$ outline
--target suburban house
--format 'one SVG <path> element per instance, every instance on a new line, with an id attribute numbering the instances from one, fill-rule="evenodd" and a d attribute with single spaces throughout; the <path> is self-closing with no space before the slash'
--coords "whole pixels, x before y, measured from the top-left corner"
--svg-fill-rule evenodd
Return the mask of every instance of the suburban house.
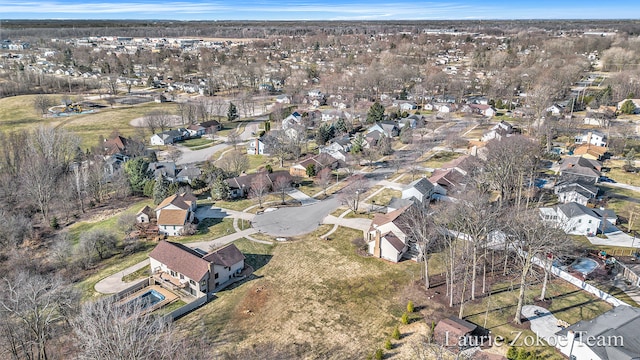
<path id="1" fill-rule="evenodd" d="M 395 137 L 399 136 L 400 129 L 397 123 L 392 121 L 383 121 L 375 124 L 369 127 L 366 132 L 367 136 L 371 133 L 377 131 L 387 137 Z"/>
<path id="2" fill-rule="evenodd" d="M 640 309 L 632 306 L 618 306 L 591 320 L 582 320 L 556 333 L 561 339 L 556 346 L 565 356 L 571 355 L 578 359 L 609 360 L 636 359 L 640 358 L 640 343 L 637 335 L 640 328 Z M 607 341 L 592 341 L 595 339 L 603 339 Z"/>
<path id="3" fill-rule="evenodd" d="M 583 144 L 576 147 L 573 151 L 573 155 L 582 157 L 593 160 L 603 160 L 608 150 L 607 148 L 590 144 Z"/>
<path id="4" fill-rule="evenodd" d="M 148 206 L 145 205 L 136 215 L 136 222 L 139 223 L 149 223 L 156 220 L 156 214 L 154 210 Z"/>
<path id="5" fill-rule="evenodd" d="M 418 106 L 414 101 L 402 100 L 394 100 L 392 104 L 393 107 L 397 107 L 402 111 L 409 111 L 414 110 L 418 108 Z"/>
<path id="6" fill-rule="evenodd" d="M 188 126 L 186 129 L 188 133 L 191 138 L 199 137 L 205 134 L 206 132 L 206 128 L 201 125 L 191 124 L 193 125 Z"/>
<path id="7" fill-rule="evenodd" d="M 545 109 L 546 113 L 550 113 L 555 116 L 558 116 L 564 111 L 565 107 L 560 104 L 555 104 Z"/>
<path id="8" fill-rule="evenodd" d="M 414 204 L 414 200 L 408 199 L 404 199 L 393 197 L 392 197 L 389 202 L 386 212 L 389 213 L 396 210 L 406 207 L 408 207 Z"/>
<path id="9" fill-rule="evenodd" d="M 594 145 L 600 147 L 607 147 L 607 140 L 606 135 L 598 131 L 592 131 L 594 130 L 575 136 L 575 144 L 589 144 Z"/>
<path id="10" fill-rule="evenodd" d="M 593 183 L 596 183 L 600 177 L 602 168 L 602 164 L 600 161 L 588 159 L 584 157 L 579 157 L 575 156 L 562 159 L 560 162 L 559 173 L 563 179 L 573 178 L 580 179 Z"/>
<path id="11" fill-rule="evenodd" d="M 407 206 L 385 214 L 376 214 L 373 220 L 367 235 L 368 252 L 375 257 L 384 259 L 393 262 L 398 262 L 404 257 L 410 258 L 414 260 L 418 260 L 417 244 L 409 238 L 410 230 L 403 215 L 411 206 Z"/>
<path id="12" fill-rule="evenodd" d="M 445 194 L 464 190 L 467 182 L 466 178 L 470 170 L 474 167 L 473 162 L 474 157 L 468 155 L 464 155 L 456 159 L 454 159 L 442 165 L 440 169 L 435 170 L 429 180 L 432 184 L 437 185 L 444 190 Z"/>
<path id="13" fill-rule="evenodd" d="M 174 182 L 176 179 L 176 164 L 170 160 L 165 162 L 153 162 L 148 165 L 148 171 L 152 173 L 154 178 L 162 177 L 170 182 Z"/>
<path id="14" fill-rule="evenodd" d="M 266 145 L 262 140 L 261 138 L 257 138 L 253 139 L 250 139 L 247 144 L 247 154 L 252 155 L 259 155 L 268 154 Z"/>
<path id="15" fill-rule="evenodd" d="M 282 104 L 290 104 L 291 102 L 291 98 L 290 96 L 285 94 L 281 94 L 276 97 L 276 102 Z"/>
<path id="16" fill-rule="evenodd" d="M 244 262 L 245 257 L 235 245 L 231 244 L 209 253 L 194 250 L 182 244 L 168 241 L 160 241 L 156 247 L 149 253 L 150 266 L 153 276 L 161 281 L 181 289 L 198 298 L 204 296 L 210 297 L 215 291 L 237 280 L 245 277 L 243 270 L 247 269 Z"/>
<path id="17" fill-rule="evenodd" d="M 328 167 L 333 170 L 339 168 L 339 161 L 330 155 L 326 153 L 322 153 L 303 160 L 300 162 L 291 166 L 289 170 L 290 175 L 293 176 L 306 177 L 307 175 L 306 170 L 309 165 L 314 165 L 316 173 L 323 169 Z"/>
<path id="18" fill-rule="evenodd" d="M 285 130 L 296 125 L 301 125 L 302 121 L 302 116 L 297 112 L 295 112 L 290 115 L 284 119 L 282 121 L 282 129 Z"/>
<path id="19" fill-rule="evenodd" d="M 109 139 L 104 139 L 103 146 L 105 155 L 110 156 L 117 154 L 121 154 L 128 157 L 132 157 L 139 154 L 143 153 L 145 148 L 143 143 L 118 135 L 117 135 Z"/>
<path id="20" fill-rule="evenodd" d="M 249 195 L 252 182 L 256 177 L 266 175 L 266 176 L 271 189 L 275 183 L 279 178 L 283 178 L 290 183 L 292 182 L 292 178 L 288 171 L 284 170 L 279 170 L 279 171 L 255 173 L 253 174 L 247 174 L 232 178 L 227 179 L 224 181 L 228 184 L 230 191 L 230 196 L 232 199 L 244 197 Z"/>
<path id="21" fill-rule="evenodd" d="M 156 216 L 159 233 L 169 236 L 176 236 L 181 235 L 185 225 L 194 221 L 197 204 L 196 197 L 191 194 L 176 194 L 164 199 L 155 209 Z"/>
<path id="22" fill-rule="evenodd" d="M 562 203 L 574 202 L 586 206 L 589 200 L 596 198 L 598 193 L 598 189 L 594 184 L 576 180 L 572 181 L 564 181 L 554 186 L 554 192 L 558 197 L 558 201 Z"/>
<path id="23" fill-rule="evenodd" d="M 414 199 L 422 203 L 429 203 L 431 200 L 434 194 L 439 192 L 445 195 L 444 190 L 442 189 L 437 189 L 428 179 L 423 177 L 412 182 L 408 184 L 406 188 L 402 190 L 402 199 Z"/>
<path id="24" fill-rule="evenodd" d="M 186 165 L 180 169 L 176 170 L 176 176 L 175 174 L 176 181 L 184 183 L 192 184 L 193 181 L 201 176 L 202 172 L 200 168 L 192 165 Z"/>
<path id="25" fill-rule="evenodd" d="M 170 130 L 156 134 L 150 137 L 150 141 L 151 145 L 161 146 L 164 145 L 169 145 L 189 138 L 189 132 L 185 129 L 182 128 L 177 130 Z"/>
<path id="26" fill-rule="evenodd" d="M 495 139 L 500 140 L 504 137 L 512 136 L 513 132 L 513 128 L 512 125 L 505 121 L 501 121 L 495 125 L 487 132 L 483 135 L 481 141 L 486 142 Z"/>
<path id="27" fill-rule="evenodd" d="M 201 122 L 199 125 L 204 128 L 205 128 L 205 134 L 212 134 L 222 129 L 221 125 L 218 121 L 214 120 L 209 120 L 211 121 Z"/>
<path id="28" fill-rule="evenodd" d="M 491 117 L 495 116 L 496 112 L 496 111 L 492 106 L 484 104 L 473 104 L 469 105 L 473 113 L 479 114 L 484 116 L 487 117 Z"/>
<path id="29" fill-rule="evenodd" d="M 583 205 L 573 202 L 567 203 L 552 207 L 539 208 L 541 218 L 545 221 L 556 224 L 560 228 L 564 230 L 567 234 L 578 235 L 594 236 L 599 230 L 602 231 L 602 225 L 606 229 L 615 225 L 617 221 L 617 217 L 613 211 L 609 210 L 593 208 L 589 208 Z M 607 222 L 603 225 L 603 221 Z"/>

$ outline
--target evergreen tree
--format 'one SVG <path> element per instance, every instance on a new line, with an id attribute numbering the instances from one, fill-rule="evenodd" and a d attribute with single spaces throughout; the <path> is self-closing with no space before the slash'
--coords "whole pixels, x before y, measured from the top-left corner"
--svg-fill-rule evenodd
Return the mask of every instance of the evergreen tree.
<path id="1" fill-rule="evenodd" d="M 332 139 L 335 135 L 335 128 L 331 125 L 324 123 L 318 128 L 316 135 L 316 141 L 318 145 L 324 145 L 328 140 Z"/>
<path id="2" fill-rule="evenodd" d="M 142 195 L 144 191 L 144 187 L 145 183 L 149 180 L 150 175 L 148 171 L 148 162 L 142 157 L 138 157 L 126 162 L 124 166 L 124 171 L 128 181 L 131 190 L 134 195 Z"/>
<path id="3" fill-rule="evenodd" d="M 384 136 L 380 139 L 379 144 L 379 150 L 381 155 L 387 156 L 392 154 L 393 150 L 390 137 Z"/>
<path id="4" fill-rule="evenodd" d="M 369 123 L 373 123 L 384 120 L 384 113 L 385 109 L 384 108 L 380 103 L 376 101 L 370 108 L 367 114 L 367 122 Z"/>
<path id="5" fill-rule="evenodd" d="M 309 177 L 315 177 L 316 175 L 316 171 L 315 164 L 309 164 L 306 168 L 306 175 Z"/>
<path id="6" fill-rule="evenodd" d="M 158 204 L 162 202 L 168 196 L 169 192 L 169 184 L 163 176 L 158 176 L 155 181 L 153 190 L 153 194 L 154 204 Z"/>
<path id="7" fill-rule="evenodd" d="M 365 142 L 364 136 L 360 132 L 354 139 L 352 143 L 351 152 L 356 153 L 360 153 L 364 148 L 364 140 Z"/>
<path id="8" fill-rule="evenodd" d="M 620 109 L 621 112 L 625 114 L 632 114 L 635 112 L 635 108 L 636 108 L 634 104 L 631 100 L 626 100 L 622 105 Z"/>
<path id="9" fill-rule="evenodd" d="M 343 134 L 348 132 L 348 128 L 346 123 L 344 119 L 343 118 L 339 118 L 334 125 L 336 130 L 339 134 Z"/>
<path id="10" fill-rule="evenodd" d="M 231 102 L 229 104 L 227 115 L 227 120 L 229 121 L 233 121 L 239 117 L 238 114 L 237 106 Z"/>
<path id="11" fill-rule="evenodd" d="M 218 200 L 226 200 L 230 198 L 230 189 L 223 177 L 219 176 L 213 182 L 211 186 L 211 195 L 213 199 Z"/>

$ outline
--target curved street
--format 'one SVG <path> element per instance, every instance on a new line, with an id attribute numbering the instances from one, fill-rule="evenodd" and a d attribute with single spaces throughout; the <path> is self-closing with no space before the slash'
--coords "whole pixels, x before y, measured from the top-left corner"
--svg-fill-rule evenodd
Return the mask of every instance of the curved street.
<path id="1" fill-rule="evenodd" d="M 334 195 L 325 200 L 306 206 L 302 209 L 299 207 L 286 207 L 271 211 L 255 216 L 252 223 L 253 227 L 257 230 L 273 236 L 285 237 L 302 235 L 311 232 L 317 228 L 330 213 L 340 206 L 340 200 Z"/>

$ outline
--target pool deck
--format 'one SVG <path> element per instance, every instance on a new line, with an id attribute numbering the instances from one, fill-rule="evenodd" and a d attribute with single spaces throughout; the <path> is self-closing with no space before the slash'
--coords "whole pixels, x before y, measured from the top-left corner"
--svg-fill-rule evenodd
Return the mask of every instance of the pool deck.
<path id="1" fill-rule="evenodd" d="M 158 303 L 153 305 L 149 310 L 153 311 L 167 305 L 175 300 L 179 298 L 179 296 L 172 292 L 158 285 L 152 285 L 143 288 L 121 300 L 120 303 L 124 304 L 134 299 L 151 290 L 154 290 L 163 295 L 165 298 L 164 300 Z"/>

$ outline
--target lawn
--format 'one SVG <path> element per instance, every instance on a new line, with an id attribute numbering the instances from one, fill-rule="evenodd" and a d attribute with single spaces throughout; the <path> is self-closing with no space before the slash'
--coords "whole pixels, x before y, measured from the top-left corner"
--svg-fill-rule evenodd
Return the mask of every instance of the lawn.
<path id="1" fill-rule="evenodd" d="M 627 172 L 622 169 L 626 161 L 620 160 L 608 160 L 605 166 L 609 167 L 610 171 L 604 175 L 610 178 L 617 182 L 631 185 L 640 186 L 640 173 L 635 173 Z"/>
<path id="2" fill-rule="evenodd" d="M 136 280 L 145 278 L 151 276 L 150 265 L 147 265 L 142 268 L 128 275 L 126 275 L 122 277 L 122 281 L 127 282 L 132 282 Z"/>
<path id="3" fill-rule="evenodd" d="M 5 131 L 13 131 L 32 128 L 42 125 L 54 125 L 63 120 L 65 118 L 44 118 L 34 107 L 34 100 L 37 95 L 23 95 L 19 96 L 8 97 L 0 99 L 0 130 Z M 59 99 L 61 96 L 50 95 L 51 99 Z"/>
<path id="4" fill-rule="evenodd" d="M 523 331 L 523 336 L 529 335 L 535 336 L 531 330 L 516 327 L 513 322 L 519 289 L 517 285 L 511 288 L 511 282 L 493 285 L 493 295 L 468 303 L 465 307 L 465 319 L 491 330 L 494 337 L 498 335 L 502 336 L 510 342 L 515 339 L 516 332 Z M 559 319 L 572 324 L 580 320 L 589 320 L 611 309 L 611 305 L 559 279 L 553 279 L 549 285 L 547 296 L 551 299 L 548 309 Z M 546 347 L 529 349 L 538 351 L 538 358 L 553 359 L 564 359 L 553 347 Z M 539 297 L 541 286 L 538 284 L 529 288 L 525 295 L 525 304 L 532 304 L 535 297 Z"/>
<path id="5" fill-rule="evenodd" d="M 378 206 L 384 206 L 389 204 L 392 197 L 401 198 L 402 194 L 401 191 L 386 188 L 367 201 Z"/>
<path id="6" fill-rule="evenodd" d="M 242 241 L 235 242 L 251 261 L 258 262 L 259 266 L 253 279 L 229 290 L 218 293 L 218 298 L 178 321 L 176 327 L 192 336 L 208 335 L 207 342 L 216 343 L 221 352 L 234 353 L 261 343 L 277 349 L 290 347 L 294 343 L 301 344 L 303 353 L 298 357 L 327 358 L 363 358 L 384 341 L 401 315 L 406 304 L 398 293 L 420 272 L 420 265 L 413 262 L 392 264 L 372 258 L 357 255 L 351 240 L 362 236 L 361 232 L 340 227 L 330 240 L 317 240 L 317 234 L 311 234 L 299 240 L 275 245 L 265 245 Z"/>
<path id="7" fill-rule="evenodd" d="M 235 233 L 235 230 L 233 226 L 233 218 L 216 219 L 208 218 L 200 221 L 198 225 L 198 230 L 196 234 L 188 236 L 184 236 L 172 237 L 171 240 L 182 243 L 186 243 L 204 241 L 216 239 L 220 237 Z"/>
<path id="8" fill-rule="evenodd" d="M 247 199 L 227 200 L 216 200 L 213 204 L 213 206 L 236 211 L 242 211 L 254 205 L 258 205 L 258 200 L 251 198 L 245 198 Z M 273 194 L 269 194 L 263 198 L 263 207 L 267 207 L 267 203 L 280 202 L 280 197 Z"/>
<path id="9" fill-rule="evenodd" d="M 182 142 L 180 144 L 189 148 L 192 148 L 193 150 L 197 150 L 211 146 L 215 143 L 211 140 L 207 138 L 200 137 L 200 138 L 189 139 Z"/>
<path id="10" fill-rule="evenodd" d="M 455 152 L 449 152 L 445 151 L 443 152 L 439 152 L 435 154 L 430 158 L 422 163 L 422 166 L 435 169 L 441 168 L 442 165 L 463 155 L 463 154 Z"/>
<path id="11" fill-rule="evenodd" d="M 173 113 L 176 105 L 173 103 L 164 103 L 160 104 L 151 102 L 132 106 L 108 108 L 104 108 L 93 114 L 86 114 L 71 116 L 64 119 L 60 126 L 78 135 L 82 139 L 82 148 L 89 148 L 95 145 L 100 137 L 108 137 L 114 130 L 125 136 L 130 136 L 140 130 L 149 131 L 143 128 L 137 128 L 130 125 L 131 120 L 144 116 L 150 112 L 160 110 Z"/>

